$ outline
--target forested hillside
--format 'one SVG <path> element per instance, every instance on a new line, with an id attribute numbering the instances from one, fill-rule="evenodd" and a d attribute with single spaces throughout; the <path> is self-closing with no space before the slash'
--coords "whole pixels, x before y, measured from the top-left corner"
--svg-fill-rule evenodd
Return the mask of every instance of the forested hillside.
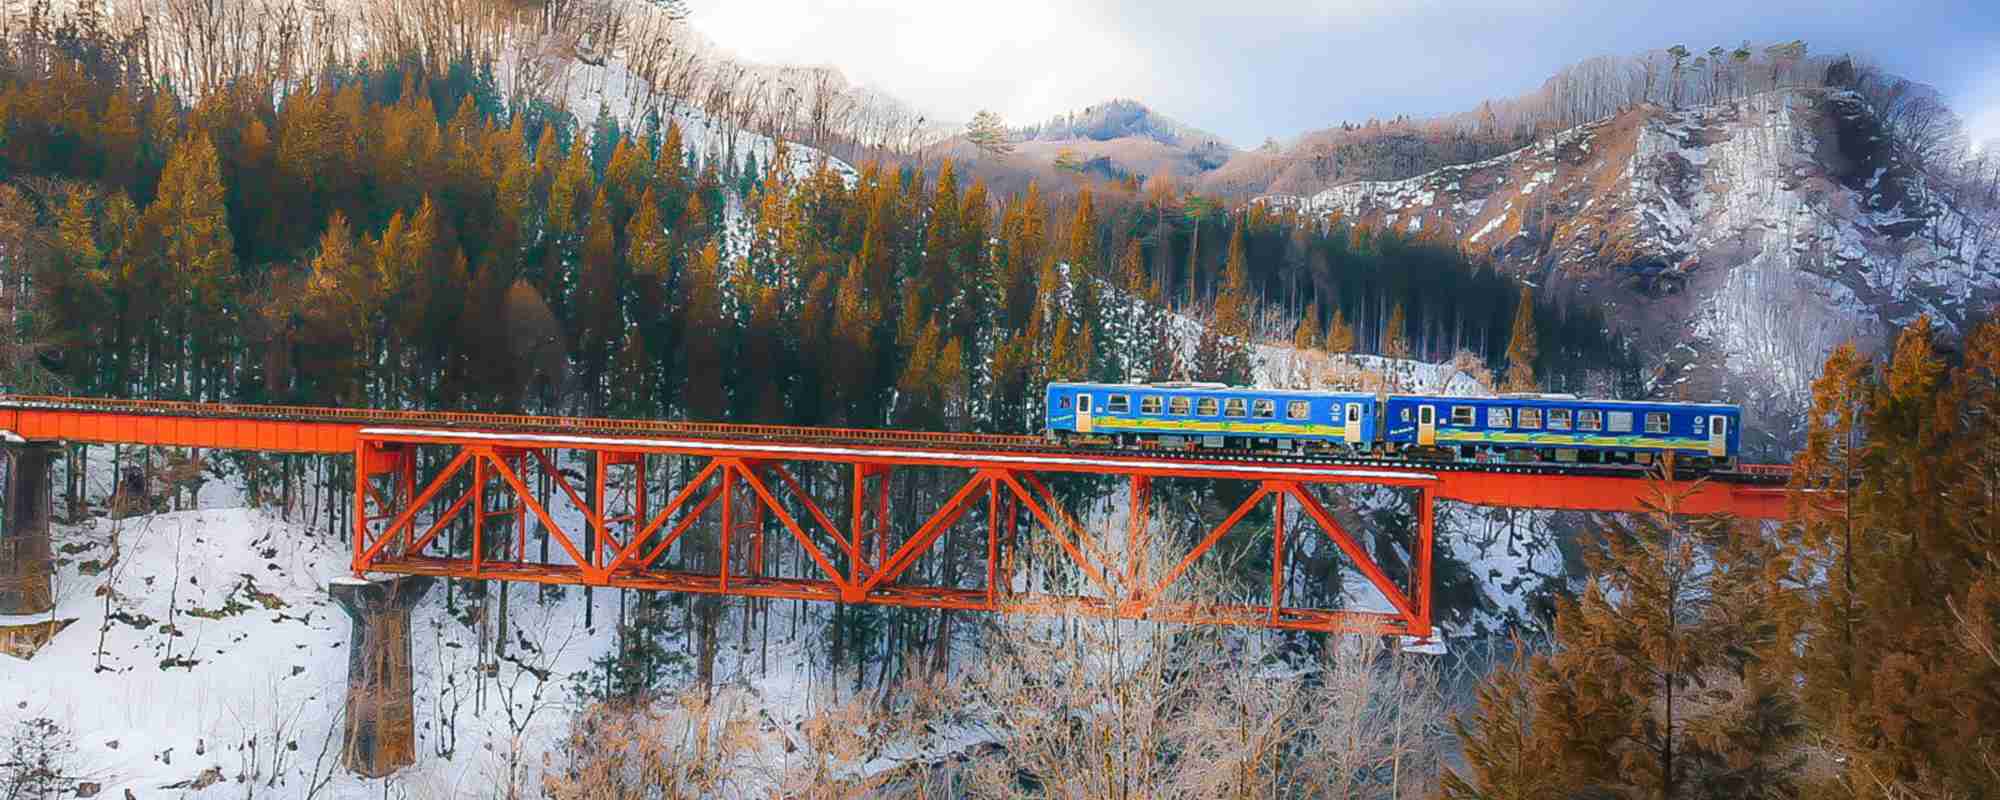
<path id="1" fill-rule="evenodd" d="M 1674 487 L 1661 485 L 1662 513 L 1620 518 L 1448 505 L 1439 509 L 1436 612 L 1451 652 L 1435 661 L 1380 639 L 583 588 L 449 580 L 415 612 L 419 764 L 386 781 L 334 776 L 347 629 L 324 584 L 346 570 L 353 481 L 338 459 L 69 446 L 57 490 L 59 612 L 73 623 L 31 661 L 0 656 L 1 793 L 80 793 L 84 783 L 204 796 L 754 796 L 1986 798 L 2000 785 L 2000 493 L 2000 328 L 1987 323 L 1991 223 L 1954 151 L 1846 151 L 1856 136 L 1900 143 L 1935 110 L 1899 93 L 1879 129 L 1824 111 L 1843 102 L 1880 102 L 1792 44 L 1591 60 L 1526 96 L 1444 119 L 1355 122 L 1178 171 L 1138 174 L 1122 151 L 1177 164 L 1223 144 L 1122 101 L 1001 135 L 993 118 L 952 142 L 912 109 L 824 68 L 754 66 L 717 53 L 686 30 L 680 4 L 617 0 L 98 4 L 0 6 L 0 391 L 1015 433 L 1039 430 L 1045 382 L 1184 379 L 1461 393 L 1554 390 L 1632 398 L 1707 391 L 1661 365 L 1718 360 L 1679 340 L 1690 320 L 1634 311 L 1724 276 L 1758 230 L 1758 269 L 1804 263 L 1835 284 L 1873 287 L 1906 265 L 1917 289 L 1881 299 L 1885 364 L 1852 347 L 1786 349 L 1785 378 L 1732 383 L 1728 400 L 1797 400 L 1796 520 L 1763 528 L 1673 515 Z M 1267 539 L 1227 538 L 1186 580 L 1209 598 L 1282 591 L 1295 603 L 1364 608 L 1374 599 L 1331 540 L 1295 536 L 1280 584 Z M 1171 565 L 1242 498 L 1231 488 L 1160 481 L 1147 549 L 1122 557 Z M 1330 491 L 1332 511 L 1395 580 L 1416 569 L 1404 542 L 1416 508 L 1389 488 Z M 947 533 L 906 579 L 940 587 L 975 581 L 986 542 Z M 1050 481 L 1087 525 L 1120 531 L 1133 517 L 1095 478 Z M 1735 287 L 1768 332 L 1835 310 Z M 899 469 L 895 526 L 951 491 L 936 473 Z M 660 563 L 710 573 L 727 537 L 704 521 Z M 1704 166 L 1740 181 L 1736 209 L 1699 234 Z M 1029 587 L 1081 584 L 1065 561 L 1030 551 L 1017 577 Z M 530 522 L 517 540 L 441 536 L 449 552 L 550 543 Z M 1698 332 L 1726 342 L 1792 341 L 1730 329 L 1713 303 Z M 1063 166 L 1061 150 L 1088 139 L 1114 148 Z M 769 573 L 798 578 L 816 567 L 784 555 Z M 841 475 L 801 468 L 806 486 L 839 486 Z"/>
<path id="2" fill-rule="evenodd" d="M 133 55 L 148 44 L 143 31 L 116 37 L 84 17 L 22 27 L 7 51 L 5 169 L 12 269 L 33 300 L 16 385 L 133 396 L 493 409 L 868 425 L 915 424 L 1022 431 L 1032 418 L 1033 388 L 1052 378 L 1146 375 L 1245 380 L 1244 353 L 1260 324 L 1288 339 L 1298 309 L 1350 321 L 1364 350 L 1407 339 L 1412 354 L 1440 359 L 1461 348 L 1497 357 L 1515 295 L 1447 244 L 1253 211 L 1245 215 L 1194 194 L 1095 204 L 1087 192 L 1059 205 L 1034 190 L 1003 198 L 958 181 L 949 165 L 927 182 L 911 171 L 870 165 L 848 182 L 827 166 L 795 173 L 691 150 L 672 117 L 629 131 L 605 114 L 586 127 L 557 108 L 505 104 L 486 65 L 455 62 L 430 70 L 415 56 L 319 65 L 302 81 L 280 83 L 269 70 L 195 97 L 144 80 Z M 1191 358 L 1130 347 L 1170 311 L 1215 319 L 1210 345 Z M 1547 314 L 1545 359 L 1575 366 L 1562 347 L 1610 358 L 1588 315 Z M 839 360 L 860 369 L 823 372 Z"/>

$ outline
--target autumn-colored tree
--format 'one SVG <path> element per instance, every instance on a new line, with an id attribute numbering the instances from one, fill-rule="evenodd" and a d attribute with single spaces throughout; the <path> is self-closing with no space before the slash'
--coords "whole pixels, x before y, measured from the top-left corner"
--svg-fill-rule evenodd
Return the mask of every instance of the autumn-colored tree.
<path id="1" fill-rule="evenodd" d="M 1405 359 L 1411 357 L 1411 348 L 1406 329 L 1407 325 L 1403 306 L 1399 301 L 1392 309 L 1384 324 L 1381 341 L 1381 355 L 1393 359 Z"/>
<path id="2" fill-rule="evenodd" d="M 720 250 L 711 242 L 701 253 L 684 276 L 685 300 L 684 344 L 685 386 L 682 393 L 689 418 L 706 421 L 722 421 L 727 409 L 727 342 L 730 326 L 722 308 Z"/>
<path id="3" fill-rule="evenodd" d="M 1093 198 L 1089 189 L 1085 188 L 1079 192 L 1074 213 L 1069 224 L 1068 241 L 1064 256 L 1080 276 L 1096 276 L 1098 259 L 1097 236 L 1099 229 Z"/>
<path id="4" fill-rule="evenodd" d="M 1327 352 L 1337 354 L 1353 352 L 1356 345 L 1355 335 L 1351 325 L 1347 321 L 1340 306 L 1336 303 L 1332 314 L 1328 321 L 1327 326 L 1320 340 L 1323 348 Z"/>
<path id="5" fill-rule="evenodd" d="M 159 194 L 145 212 L 144 224 L 153 230 L 159 244 L 157 270 L 169 277 L 178 295 L 169 318 L 176 350 L 185 345 L 185 359 L 179 367 L 176 391 L 182 396 L 214 398 L 224 339 L 230 328 L 231 305 L 226 293 L 233 282 L 236 265 L 217 153 L 206 135 L 198 132 L 184 138 L 176 146 L 161 175 Z"/>
<path id="6" fill-rule="evenodd" d="M 1246 342 L 1252 334 L 1251 321 L 1255 300 L 1250 284 L 1246 246 L 1244 241 L 1245 223 L 1240 219 L 1232 231 L 1221 289 L 1217 295 L 1214 325 L 1222 335 Z"/>
<path id="7" fill-rule="evenodd" d="M 1527 287 L 1522 287 L 1506 353 L 1507 371 L 1503 390 L 1509 392 L 1533 392 L 1539 387 L 1533 369 L 1538 353 L 1537 337 L 1533 315 L 1533 303 L 1532 290 Z"/>
<path id="8" fill-rule="evenodd" d="M 1843 505 L 1855 529 L 1807 524 L 1806 540 L 1837 556 L 1808 641 L 1804 675 L 1808 696 L 1841 702 L 1822 722 L 1843 755 L 1841 784 L 1866 797 L 1979 796 L 1993 788 L 1993 765 L 2000 762 L 2000 741 L 1983 721 L 2000 715 L 2000 664 L 1983 656 L 1979 642 L 1995 628 L 1996 610 L 1977 587 L 1991 586 L 1992 556 L 2000 541 L 1989 521 L 1995 519 L 1993 448 L 2000 443 L 1993 421 L 1995 333 L 1981 329 L 1968 338 L 1966 365 L 1950 372 L 1932 343 L 1938 331 L 1922 317 L 1901 331 L 1882 377 L 1868 382 L 1860 474 Z M 1835 361 L 1824 393 L 1829 413 L 1812 421 L 1821 431 L 1809 441 L 1826 447 L 1808 451 L 1820 481 L 1836 480 L 1844 432 L 1840 410 L 1853 367 Z"/>
<path id="9" fill-rule="evenodd" d="M 1763 596 L 1761 549 L 1733 550 L 1758 538 L 1721 519 L 1688 520 L 1676 514 L 1687 491 L 1658 486 L 1651 511 L 1610 527 L 1584 556 L 1589 578 L 1579 598 L 1559 600 L 1552 651 L 1497 671 L 1481 691 L 1479 711 L 1461 725 L 1470 775 L 1451 775 L 1446 782 L 1447 797 L 1796 797 L 1804 759 L 1801 747 L 1804 729 L 1788 684 L 1768 680 L 1754 655 L 1772 642 L 1773 628 Z"/>
<path id="10" fill-rule="evenodd" d="M 1294 331 L 1293 346 L 1296 351 L 1305 352 L 1319 349 L 1321 332 L 1319 325 L 1319 308 L 1316 302 L 1308 304 L 1302 313 L 1299 322 Z"/>
<path id="11" fill-rule="evenodd" d="M 1465 773 L 1446 769 L 1442 781 L 1442 796 L 1448 800 L 1561 800 L 1568 796 L 1559 778 L 1562 765 L 1556 762 L 1557 752 L 1545 745 L 1550 736 L 1537 716 L 1538 688 L 1556 680 L 1545 658 L 1532 658 L 1526 651 L 1527 645 L 1517 639 L 1512 642 L 1513 654 L 1508 663 L 1496 665 L 1476 689 L 1475 710 L 1452 719 L 1453 730 L 1464 748 Z"/>

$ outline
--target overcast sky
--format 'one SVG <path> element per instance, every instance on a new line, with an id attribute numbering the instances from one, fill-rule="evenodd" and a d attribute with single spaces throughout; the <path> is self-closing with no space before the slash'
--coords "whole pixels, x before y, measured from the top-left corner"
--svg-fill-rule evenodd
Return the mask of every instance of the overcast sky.
<path id="1" fill-rule="evenodd" d="M 1471 2 L 1412 0 L 1231 0 L 1199 3 L 1182 0 L 692 0 L 693 23 L 725 48 L 758 62 L 837 65 L 852 79 L 890 92 L 941 118 L 966 120 L 979 108 L 992 108 L 1017 125 L 1120 96 L 1136 98 L 1161 112 L 1247 147 L 1347 121 L 1406 113 L 1420 116 L 1462 110 L 1484 99 L 1531 91 L 1562 65 L 1600 54 L 1624 54 L 1681 43 L 1697 51 L 1716 44 L 1805 39 L 1814 53 L 1854 50 L 1895 72 L 1937 86 L 1969 122 L 1977 138 L 2000 137 L 2000 1 L 1992 0 L 1575 0 Z"/>

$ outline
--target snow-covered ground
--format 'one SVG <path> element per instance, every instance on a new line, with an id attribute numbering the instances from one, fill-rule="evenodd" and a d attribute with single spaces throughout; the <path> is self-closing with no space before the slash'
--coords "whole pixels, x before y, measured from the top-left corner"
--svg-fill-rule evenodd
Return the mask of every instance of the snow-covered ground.
<path id="1" fill-rule="evenodd" d="M 351 627 L 348 616 L 328 595 L 329 582 L 347 576 L 346 540 L 277 519 L 272 511 L 246 508 L 230 480 L 206 483 L 198 509 L 55 526 L 57 604 L 51 615 L 0 619 L 1 625 L 52 619 L 72 621 L 29 661 L 0 655 L 0 740 L 28 719 L 49 718 L 74 737 L 67 773 L 100 786 L 105 797 L 217 797 L 436 798 L 497 796 L 512 763 L 524 786 L 538 786 L 541 772 L 569 734 L 573 715 L 584 707 L 576 676 L 603 676 L 592 664 L 615 647 L 616 592 L 511 586 L 510 654 L 478 670 L 480 634 L 462 590 L 452 612 L 442 583 L 428 591 L 411 618 L 417 763 L 382 781 L 352 777 L 339 763 Z M 748 774 L 783 775 L 787 759 L 803 759 L 801 724 L 827 705 L 821 606 L 811 604 L 795 638 L 784 623 L 773 625 L 767 659 L 754 648 L 733 646 L 740 615 L 727 614 L 716 665 L 721 702 L 744 704 L 761 723 Z M 858 769 L 879 770 L 968 744 L 949 735 L 921 742 L 883 742 Z M 573 510 L 556 511 L 560 524 L 580 525 Z M 587 604 L 595 625 L 584 625 Z"/>
<path id="2" fill-rule="evenodd" d="M 350 619 L 327 595 L 328 582 L 347 575 L 346 539 L 278 519 L 274 510 L 246 508 L 236 479 L 206 482 L 197 509 L 55 526 L 57 620 L 73 620 L 29 661 L 0 656 L 0 736 L 27 719 L 50 718 L 74 735 L 73 773 L 104 787 L 108 795 L 215 797 L 481 797 L 495 794 L 511 766 L 531 786 L 569 735 L 572 718 L 586 704 L 574 687 L 615 644 L 616 593 L 511 587 L 509 659 L 481 658 L 481 632 L 461 589 L 451 609 L 444 586 L 433 587 L 412 614 L 417 764 L 386 780 L 360 780 L 340 767 L 340 728 L 348 665 Z M 717 668 L 726 701 L 743 704 L 759 720 L 758 743 L 746 757 L 773 780 L 801 755 L 807 719 L 827 706 L 823 607 L 808 603 L 796 637 L 782 620 L 772 628 L 768 656 L 733 643 L 739 615 L 727 614 Z M 1487 597 L 1469 625 L 1446 633 L 1489 629 L 1523 612 L 1524 577 L 1560 574 L 1561 558 L 1542 531 L 1542 515 L 1447 505 L 1442 510 L 1440 547 L 1471 566 Z M 975 730 L 952 730 L 881 742 L 849 770 L 877 771 L 959 750 L 982 740 Z M 1448 365 L 1423 365 L 1354 357 L 1363 369 L 1384 369 L 1473 394 L 1484 390 Z M 1123 531 L 1128 512 L 1120 496 L 1078 509 L 1092 530 Z M 1405 502 L 1396 492 L 1360 489 L 1342 495 L 1357 520 Z M 1386 600 L 1350 567 L 1343 582 L 1352 608 L 1388 610 Z M 1293 354 L 1271 344 L 1258 350 L 1260 374 Z M 581 526 L 573 510 L 559 502 L 552 511 L 560 524 Z M 1123 537 L 1104 536 L 1114 550 Z M 584 624 L 587 603 L 595 625 Z"/>

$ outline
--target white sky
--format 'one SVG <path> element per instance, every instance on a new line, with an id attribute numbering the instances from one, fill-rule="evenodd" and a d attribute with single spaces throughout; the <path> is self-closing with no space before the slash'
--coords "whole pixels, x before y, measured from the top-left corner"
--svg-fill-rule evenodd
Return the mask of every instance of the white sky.
<path id="1" fill-rule="evenodd" d="M 759 62 L 837 65 L 854 80 L 889 92 L 942 119 L 967 120 L 976 109 L 992 108 L 1017 125 L 1118 97 L 1129 97 L 1246 147 L 1347 121 L 1406 113 L 1419 116 L 1463 110 L 1486 98 L 1515 95 L 1535 88 L 1559 67 L 1598 54 L 1631 53 L 1681 42 L 1698 51 L 1714 45 L 1804 38 L 1815 52 L 1860 51 L 1896 73 L 1938 86 L 1969 121 L 1975 140 L 2000 136 L 2000 4 L 1990 0 L 1496 0 L 1238 0 L 1222 3 L 1183 0 L 1022 0 L 977 3 L 953 0 L 691 0 L 693 24 L 725 48 Z"/>

